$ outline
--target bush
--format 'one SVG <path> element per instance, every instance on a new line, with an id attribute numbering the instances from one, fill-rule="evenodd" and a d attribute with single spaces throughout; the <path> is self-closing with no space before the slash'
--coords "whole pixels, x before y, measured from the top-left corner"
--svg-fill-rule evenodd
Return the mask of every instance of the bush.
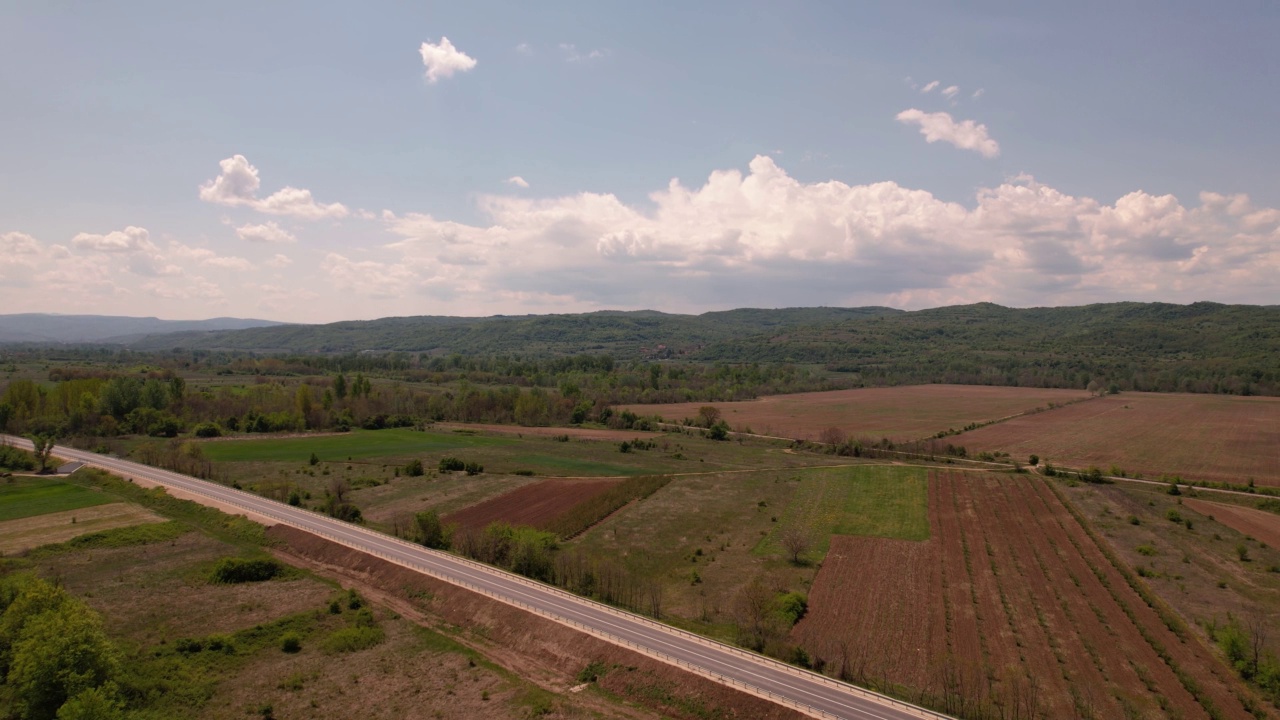
<path id="1" fill-rule="evenodd" d="M 1127 522 L 1132 525 L 1138 526 L 1142 523 L 1136 515 L 1129 515 L 1127 518 Z"/>
<path id="2" fill-rule="evenodd" d="M 196 437 L 205 438 L 221 437 L 222 433 L 221 429 L 216 423 L 208 422 L 196 425 L 193 431 Z"/>
<path id="3" fill-rule="evenodd" d="M 222 584 L 231 584 L 266 581 L 274 578 L 281 574 L 283 569 L 279 563 L 271 559 L 258 559 L 224 558 L 214 568 L 210 577 L 211 582 Z"/>
<path id="4" fill-rule="evenodd" d="M 484 466 L 475 462 L 467 462 L 464 466 L 464 470 L 467 475 L 476 475 L 484 472 Z"/>
<path id="5" fill-rule="evenodd" d="M 1179 511 L 1175 508 L 1169 508 L 1166 512 L 1166 518 L 1170 521 L 1176 523 L 1181 523 L 1183 519 Z"/>
<path id="6" fill-rule="evenodd" d="M 1249 562 L 1251 558 L 1250 557 L 1248 547 L 1243 543 L 1238 543 L 1235 548 L 1236 555 L 1241 562 Z"/>
<path id="7" fill-rule="evenodd" d="M 466 463 L 455 457 L 449 456 L 443 458 L 439 461 L 438 468 L 439 472 L 446 472 L 463 471 L 466 467 Z"/>
<path id="8" fill-rule="evenodd" d="M 299 652 L 302 648 L 300 637 L 295 633 L 290 632 L 282 636 L 281 641 L 281 651 L 292 654 Z"/>
<path id="9" fill-rule="evenodd" d="M 380 627 L 356 627 L 343 628 L 334 632 L 323 641 L 322 648 L 325 652 L 335 654 L 340 653 L 355 652 L 373 647 L 381 643 L 385 638 L 385 633 Z"/>
<path id="10" fill-rule="evenodd" d="M 406 465 L 404 471 L 407 476 L 414 477 L 424 476 L 425 471 L 424 466 L 421 460 L 415 458 Z"/>
<path id="11" fill-rule="evenodd" d="M 1144 544 L 1136 547 L 1136 551 L 1141 555 L 1150 557 L 1157 554 L 1157 550 L 1152 545 Z"/>

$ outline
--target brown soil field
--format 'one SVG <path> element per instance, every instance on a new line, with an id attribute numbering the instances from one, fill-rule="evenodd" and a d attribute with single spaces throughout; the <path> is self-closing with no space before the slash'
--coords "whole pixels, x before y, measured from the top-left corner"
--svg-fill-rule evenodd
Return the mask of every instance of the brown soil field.
<path id="1" fill-rule="evenodd" d="M 615 430 L 603 428 L 561 427 L 531 427 L 511 425 L 466 423 L 438 423 L 431 427 L 441 430 L 473 430 L 487 433 L 539 437 L 551 437 L 566 435 L 571 438 L 587 440 L 620 441 L 642 438 L 656 437 L 660 433 L 629 430 Z"/>
<path id="2" fill-rule="evenodd" d="M 991 421 L 1045 406 L 1052 402 L 1061 404 L 1089 397 L 1085 391 L 960 385 L 921 385 L 884 388 L 868 388 L 771 396 L 750 401 L 715 403 L 710 402 L 624 406 L 640 415 L 659 415 L 670 422 L 679 422 L 686 418 L 696 418 L 700 407 L 711 405 L 721 410 L 723 417 L 734 430 L 747 429 L 759 434 L 814 441 L 825 429 L 836 427 L 853 437 L 888 438 L 895 441 L 919 440 L 950 428 L 960 429 L 971 423 Z"/>
<path id="3" fill-rule="evenodd" d="M 466 528 L 482 528 L 493 522 L 504 522 L 515 525 L 529 525 L 535 527 L 542 527 L 576 505 L 589 499 L 622 482 L 618 479 L 590 480 L 562 479 L 549 479 L 522 487 L 448 515 L 442 519 L 447 523 Z"/>
<path id="4" fill-rule="evenodd" d="M 1175 473 L 1187 480 L 1243 483 L 1251 476 L 1260 484 L 1280 485 L 1280 398 L 1189 394 L 1125 393 L 1014 419 L 949 438 L 949 442 L 974 450 L 1004 451 L 1021 460 L 1034 452 L 1043 460 L 1075 467 L 1098 466 L 1107 472 L 1113 464 L 1131 474 L 1140 473 L 1149 477 Z"/>
<path id="5" fill-rule="evenodd" d="M 139 524 L 165 521 L 161 517 L 138 506 L 125 503 L 112 503 L 101 505 L 0 522 L 0 553 L 11 554 L 43 545 L 68 541 L 80 535 Z"/>
<path id="6" fill-rule="evenodd" d="M 285 557 L 324 573 L 343 578 L 343 585 L 352 584 L 408 618 L 445 623 L 462 631 L 458 637 L 524 678 L 540 678 L 540 684 L 550 681 L 565 690 L 579 684 L 575 676 L 594 661 L 608 669 L 597 680 L 598 688 L 616 699 L 650 708 L 666 717 L 692 720 L 703 718 L 770 720 L 799 720 L 805 716 L 771 702 L 734 689 L 488 597 L 291 528 L 276 526 L 267 531 Z M 617 704 L 603 717 L 619 716 Z"/>
<path id="7" fill-rule="evenodd" d="M 1186 498 L 1182 503 L 1187 507 L 1205 516 L 1209 516 L 1246 536 L 1252 537 L 1272 547 L 1280 548 L 1280 516 L 1266 511 L 1233 505 Z"/>
<path id="8" fill-rule="evenodd" d="M 809 598 L 809 614 L 793 629 L 793 639 L 839 674 L 857 681 L 906 689 L 954 714 L 977 715 L 1001 709 L 1006 717 L 1209 717 L 1208 705 L 1225 718 L 1250 718 L 1237 695 L 1244 687 L 1190 629 L 1177 636 L 1135 590 L 1053 492 L 1040 479 L 942 471 L 930 479 L 931 540 L 920 543 L 870 538 L 839 537 L 819 572 Z M 1194 679 L 1198 700 L 1178 675 Z"/>

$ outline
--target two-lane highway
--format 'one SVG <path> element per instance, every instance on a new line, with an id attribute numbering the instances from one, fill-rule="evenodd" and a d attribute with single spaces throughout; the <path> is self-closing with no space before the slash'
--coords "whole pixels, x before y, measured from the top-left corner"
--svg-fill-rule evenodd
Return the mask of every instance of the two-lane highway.
<path id="1" fill-rule="evenodd" d="M 646 618 L 575 596 L 565 591 L 446 553 L 433 551 L 369 529 L 210 482 L 120 459 L 60 446 L 55 454 L 118 474 L 158 484 L 219 504 L 232 506 L 317 535 L 359 551 L 370 553 L 444 581 L 453 583 L 590 633 L 594 635 L 817 717 L 880 720 L 946 717 L 757 655 L 670 627 Z M 30 449 L 31 443 L 20 438 L 0 436 L 12 444 Z"/>

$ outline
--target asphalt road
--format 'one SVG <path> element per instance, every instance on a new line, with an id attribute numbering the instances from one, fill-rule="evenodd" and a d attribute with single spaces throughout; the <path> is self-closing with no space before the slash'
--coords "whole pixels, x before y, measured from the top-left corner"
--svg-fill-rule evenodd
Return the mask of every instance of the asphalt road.
<path id="1" fill-rule="evenodd" d="M 424 573 L 588 631 L 620 645 L 636 649 L 673 664 L 693 669 L 722 683 L 750 691 L 815 716 L 854 719 L 896 720 L 925 717 L 945 717 L 806 671 L 569 594 L 561 590 L 461 558 L 408 543 L 381 533 L 211 482 L 120 459 L 60 446 L 54 451 L 58 457 L 79 461 L 111 472 L 156 483 L 249 511 L 359 550 L 383 557 Z M 1 435 L 11 444 L 30 449 L 29 440 Z"/>

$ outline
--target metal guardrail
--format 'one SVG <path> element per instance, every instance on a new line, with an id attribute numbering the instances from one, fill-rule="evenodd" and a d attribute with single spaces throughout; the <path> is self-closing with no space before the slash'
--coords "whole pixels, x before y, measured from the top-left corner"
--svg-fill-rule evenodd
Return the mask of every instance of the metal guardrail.
<path id="1" fill-rule="evenodd" d="M 216 485 L 220 493 L 214 494 L 186 486 L 186 482 L 204 483 L 209 482 L 161 469 L 148 467 L 163 475 L 172 475 L 183 480 L 180 489 L 235 506 L 250 513 L 270 518 L 300 530 L 313 533 L 357 551 L 369 554 L 558 622 L 730 686 L 738 688 L 815 717 L 845 720 L 843 716 L 837 715 L 652 648 L 485 588 L 426 565 L 397 557 L 373 547 L 304 524 L 287 516 L 240 501 L 239 496 L 252 499 L 255 504 L 277 502 L 239 489 Z M 833 688 L 862 699 L 932 720 L 951 720 L 948 716 L 865 689 L 639 615 L 476 561 L 418 545 L 399 538 L 352 525 L 354 531 L 379 535 L 379 540 L 403 546 L 406 550 L 431 555 L 507 579 L 534 589 L 598 609 L 625 620 L 641 624 L 783 672 L 798 678 Z M 112 472 L 135 476 L 131 471 L 111 467 L 96 460 L 97 454 L 79 450 L 90 456 L 88 463 Z M 149 481 L 164 484 L 162 479 L 135 475 Z M 307 510 L 289 508 L 293 512 L 312 514 Z"/>

